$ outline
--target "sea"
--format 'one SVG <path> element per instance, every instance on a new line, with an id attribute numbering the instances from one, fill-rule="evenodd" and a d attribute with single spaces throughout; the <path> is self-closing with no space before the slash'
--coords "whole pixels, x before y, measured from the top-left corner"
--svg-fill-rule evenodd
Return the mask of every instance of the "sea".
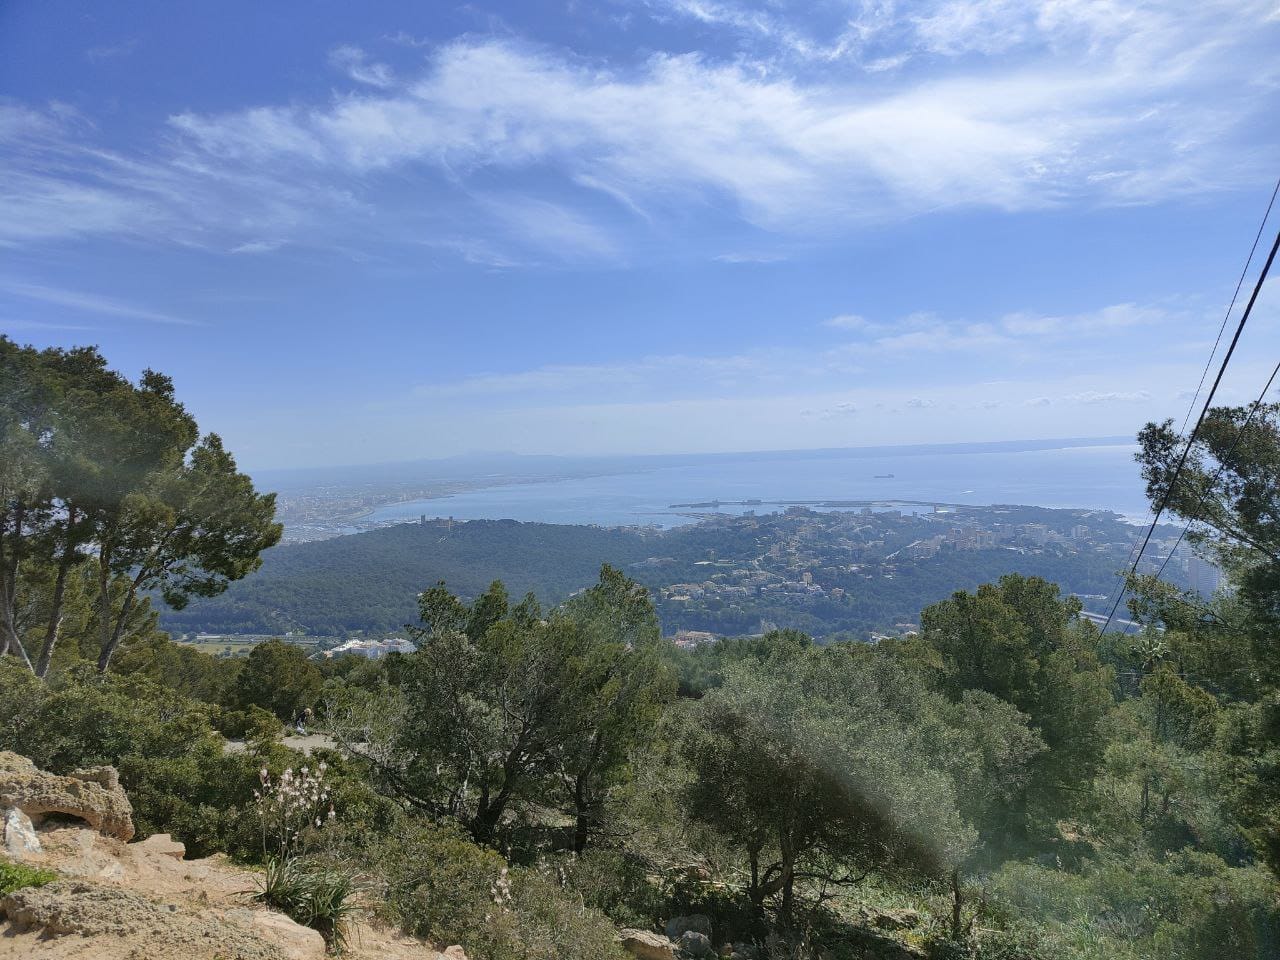
<path id="1" fill-rule="evenodd" d="M 1013 504 L 1060 508 L 1107 509 L 1139 524 L 1150 517 L 1132 440 L 1109 442 L 1065 442 L 1059 447 L 1043 441 L 1028 449 L 992 445 L 866 450 L 759 453 L 695 458 L 692 462 L 624 461 L 612 472 L 520 483 L 502 483 L 448 496 L 381 506 L 363 519 L 374 526 L 426 518 L 501 519 L 566 524 L 675 527 L 713 514 L 770 513 L 800 501 L 822 510 L 832 501 L 877 501 L 881 508 L 913 509 L 911 502 L 969 505 Z"/>

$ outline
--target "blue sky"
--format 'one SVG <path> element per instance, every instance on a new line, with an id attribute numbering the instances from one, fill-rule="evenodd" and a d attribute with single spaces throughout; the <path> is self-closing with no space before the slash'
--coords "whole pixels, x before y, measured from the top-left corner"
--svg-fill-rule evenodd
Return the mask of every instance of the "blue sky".
<path id="1" fill-rule="evenodd" d="M 173 375 L 187 404 L 253 468 L 371 462 L 500 450 L 534 453 L 688 452 L 1123 434 L 1186 409 L 1280 165 L 1280 8 L 1275 0 L 982 0 L 763 2 L 669 0 L 494 4 L 261 2 L 99 4 L 50 1 L 0 6 L 0 330 L 37 345 L 93 342 L 130 374 L 150 365 Z M 1272 290 L 1246 336 L 1222 397 L 1239 402 L 1257 390 L 1280 349 L 1280 307 Z"/>

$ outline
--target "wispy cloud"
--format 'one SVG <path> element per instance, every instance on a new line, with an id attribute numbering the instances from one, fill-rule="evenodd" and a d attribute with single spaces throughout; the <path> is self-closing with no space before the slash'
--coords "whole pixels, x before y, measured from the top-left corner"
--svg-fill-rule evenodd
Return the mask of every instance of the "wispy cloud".
<path id="1" fill-rule="evenodd" d="M 850 330 L 861 331 L 875 328 L 864 316 L 856 314 L 840 314 L 823 321 L 823 325 L 829 327 L 840 330 Z"/>
<path id="2" fill-rule="evenodd" d="M 12 332 L 21 331 L 46 331 L 50 330 L 69 331 L 87 331 L 96 330 L 94 326 L 79 324 L 71 324 L 23 319 L 6 318 L 0 318 L 0 330 Z"/>
<path id="3" fill-rule="evenodd" d="M 231 253 L 244 254 L 256 254 L 273 252 L 285 245 L 286 241 L 280 240 L 255 240 L 238 244 L 231 249 Z"/>
<path id="4" fill-rule="evenodd" d="M 131 55 L 138 48 L 138 38 L 132 38 L 118 43 L 95 46 L 86 51 L 85 56 L 90 62 L 98 63 L 108 60 L 117 59 Z"/>
<path id="5" fill-rule="evenodd" d="M 395 81 L 390 67 L 385 64 L 369 62 L 365 53 L 361 48 L 350 45 L 342 45 L 331 51 L 329 56 L 330 64 L 348 75 L 351 79 L 369 86 L 385 89 L 395 85 Z"/>
<path id="6" fill-rule="evenodd" d="M 153 310 L 113 298 L 96 294 L 15 281 L 0 281 L 0 291 L 15 297 L 79 311 L 94 313 L 164 324 L 187 325 L 197 325 L 196 321 Z"/>
<path id="7" fill-rule="evenodd" d="M 712 259 L 717 262 L 729 264 L 768 264 L 782 262 L 788 258 L 785 254 L 769 253 L 735 252 L 717 254 Z"/>
<path id="8" fill-rule="evenodd" d="M 132 154 L 101 148 L 92 130 L 42 109 L 0 105 L 0 245 L 103 235 L 181 242 L 229 252 L 271 239 L 314 245 L 359 235 L 370 243 L 437 244 L 459 237 L 519 262 L 512 244 L 550 256 L 626 257 L 632 236 L 614 229 L 618 208 L 599 202 L 607 195 L 633 218 L 627 230 L 661 230 L 704 215 L 735 218 L 779 235 L 817 236 L 944 209 L 974 206 L 1020 211 L 1071 203 L 1130 204 L 1233 187 L 1256 177 L 1265 149 L 1237 150 L 1242 129 L 1276 105 L 1276 78 L 1252 70 L 1280 33 L 1261 0 L 1100 3 L 1095 0 L 934 0 L 909 13 L 891 4 L 864 4 L 840 23 L 835 43 L 815 44 L 774 6 L 755 10 L 718 0 L 675 0 L 666 13 L 754 36 L 808 65 L 755 56 L 657 53 L 640 64 L 608 65 L 513 40 L 468 36 L 435 47 L 417 73 L 397 73 L 353 45 L 335 47 L 329 58 L 356 86 L 317 103 L 289 100 L 221 113 L 182 112 Z M 504 177 L 506 216 L 499 215 L 491 194 L 497 173 Z M 848 56 L 869 68 L 854 72 L 831 62 Z M 928 73 L 909 68 L 919 58 L 931 58 Z M 726 262 L 745 262 L 749 254 L 727 253 Z M 999 49 L 1010 56 L 973 64 Z"/>
<path id="9" fill-rule="evenodd" d="M 940 385 L 966 384 L 970 407 L 1085 405 L 1149 402 L 1155 394 L 1148 389 L 1121 391 L 1086 388 L 1028 400 L 1012 391 L 1006 379 L 1015 369 L 1021 376 L 1042 375 L 1046 379 L 1061 379 L 1063 365 L 1076 358 L 1101 375 L 1115 351 L 1099 353 L 1099 345 L 1110 342 L 1110 329 L 1104 319 L 1172 317 L 1155 308 L 1126 304 L 1082 314 L 1071 324 L 1025 324 L 1006 326 L 1003 321 L 979 322 L 948 320 L 924 311 L 890 322 L 874 322 L 851 315 L 833 318 L 838 324 L 827 323 L 849 339 L 836 345 L 806 347 L 782 345 L 719 355 L 657 354 L 634 360 L 593 363 L 544 365 L 522 370 L 486 373 L 422 386 L 414 390 L 414 398 L 466 398 L 478 402 L 503 403 L 553 397 L 579 398 L 607 394 L 616 399 L 714 394 L 744 397 L 781 389 L 783 385 L 803 383 L 812 391 L 835 391 L 853 375 L 869 389 L 891 389 L 917 381 L 922 359 L 940 354 L 964 354 L 964 363 L 950 368 L 934 368 L 929 380 Z M 831 419 L 875 408 L 875 403 L 844 397 L 827 406 L 808 408 L 808 416 Z M 934 410 L 945 400 L 920 391 L 899 397 L 893 412 Z M 1147 346 L 1147 360 L 1155 362 L 1161 350 Z M 975 382 L 985 370 L 991 379 Z"/>

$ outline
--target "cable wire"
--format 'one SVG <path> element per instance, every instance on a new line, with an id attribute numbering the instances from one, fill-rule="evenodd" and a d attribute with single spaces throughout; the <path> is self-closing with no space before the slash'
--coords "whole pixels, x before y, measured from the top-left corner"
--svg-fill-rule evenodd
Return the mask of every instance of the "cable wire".
<path id="1" fill-rule="evenodd" d="M 1195 521 L 1199 519 L 1198 512 L 1208 499 L 1208 493 L 1226 468 L 1226 464 L 1235 452 L 1257 412 L 1280 372 L 1280 362 L 1278 362 L 1258 397 L 1251 406 L 1250 412 L 1237 432 L 1233 443 L 1224 456 L 1219 458 L 1219 465 L 1206 488 L 1202 493 L 1191 515 L 1174 546 L 1164 560 L 1154 576 L 1159 580 L 1165 569 Z"/>
<path id="2" fill-rule="evenodd" d="M 1180 431 L 1184 433 L 1208 374 L 1244 282 L 1280 190 L 1280 177 L 1276 182 L 1229 303 L 1218 331 L 1213 347 L 1204 367 L 1198 384 L 1189 404 Z M 1129 554 L 1125 561 L 1126 565 L 1132 563 L 1135 570 L 1137 563 L 1134 552 L 1138 549 L 1139 537 L 1135 535 Z M 1118 586 L 1120 593 L 1111 609 L 1113 616 L 1125 589 L 1126 580 L 1121 580 Z M 1180 544 L 1190 526 L 1189 522 L 1176 543 Z M 1161 573 L 1172 555 L 1172 550 L 1161 567 Z M 1150 523 L 1154 526 L 1157 517 L 1153 517 Z M 1109 615 L 1107 623 L 1112 621 Z"/>
<path id="3" fill-rule="evenodd" d="M 1101 635 L 1105 634 L 1116 613 L 1127 589 L 1129 581 L 1134 575 L 1162 514 L 1168 504 L 1215 396 L 1265 282 L 1280 246 L 1280 231 L 1276 237 L 1228 348 L 1226 352 L 1200 414 L 1175 467 L 1173 474 L 1158 505 L 1153 519 L 1131 568 L 1102 628 Z"/>

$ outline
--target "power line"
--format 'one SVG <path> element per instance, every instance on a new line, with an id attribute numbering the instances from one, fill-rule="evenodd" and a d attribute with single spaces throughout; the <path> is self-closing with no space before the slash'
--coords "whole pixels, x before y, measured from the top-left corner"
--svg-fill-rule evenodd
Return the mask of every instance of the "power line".
<path id="1" fill-rule="evenodd" d="M 1174 546 L 1165 558 L 1155 576 L 1159 579 L 1198 516 L 1199 510 L 1206 503 L 1210 490 L 1226 468 L 1226 464 L 1235 452 L 1257 412 L 1280 372 L 1280 362 L 1278 362 L 1256 400 L 1254 401 L 1244 422 L 1237 431 L 1234 441 L 1224 456 L 1219 458 L 1219 465 L 1209 483 L 1203 491 L 1191 515 Z"/>
<path id="2" fill-rule="evenodd" d="M 1127 588 L 1128 580 L 1134 575 L 1162 514 L 1170 499 L 1216 393 L 1246 325 L 1280 246 L 1280 231 L 1276 237 L 1228 348 L 1226 352 L 1200 414 L 1175 467 L 1173 474 L 1157 508 L 1154 517 L 1122 587 L 1100 633 L 1104 634 L 1112 621 Z"/>
<path id="3" fill-rule="evenodd" d="M 1183 422 L 1180 432 L 1185 432 L 1188 422 L 1215 356 L 1244 282 L 1280 189 L 1280 178 L 1278 178 L 1254 239 L 1247 258 L 1218 331 L 1213 348 L 1205 366 Z"/>
<path id="4" fill-rule="evenodd" d="M 1180 432 L 1184 433 L 1213 361 L 1253 259 L 1280 190 L 1280 178 L 1278 178 L 1262 218 L 1220 326 L 1212 349 L 1204 367 L 1198 384 L 1189 404 Z M 1132 563 L 1135 571 L 1140 556 L 1135 559 L 1135 552 L 1138 548 L 1139 538 L 1135 535 L 1126 564 Z M 1112 617 L 1117 608 L 1125 590 L 1127 581 L 1121 580 L 1117 587 L 1119 593 L 1112 608 Z M 1189 522 L 1177 541 L 1179 545 L 1190 526 Z M 1150 521 L 1153 529 L 1159 514 Z M 1165 560 L 1166 565 L 1173 552 L 1173 550 Z M 1111 615 L 1107 620 L 1108 625 L 1111 621 Z"/>

